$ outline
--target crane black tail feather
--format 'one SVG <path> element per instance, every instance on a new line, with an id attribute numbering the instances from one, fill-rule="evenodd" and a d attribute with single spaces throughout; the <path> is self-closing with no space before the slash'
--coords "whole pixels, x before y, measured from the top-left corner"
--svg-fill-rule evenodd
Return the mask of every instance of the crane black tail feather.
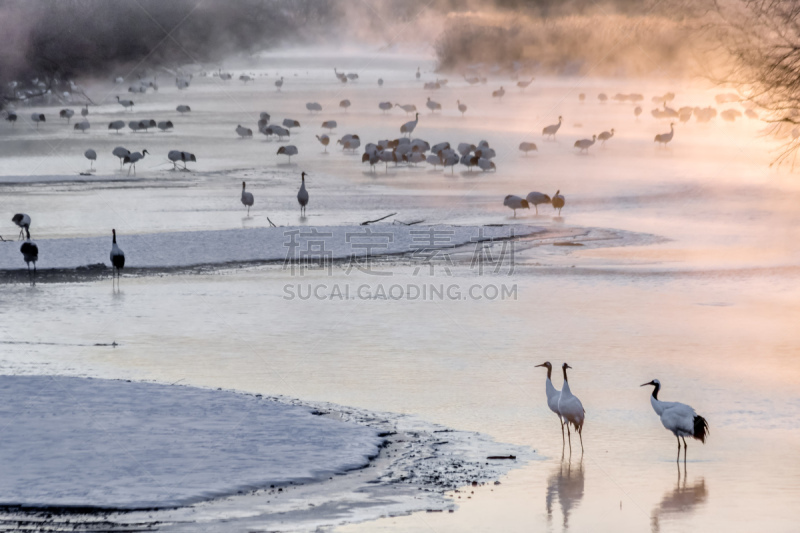
<path id="1" fill-rule="evenodd" d="M 695 415 L 693 420 L 694 428 L 693 437 L 701 442 L 705 443 L 705 440 L 709 433 L 709 429 L 707 420 L 701 416 Z"/>

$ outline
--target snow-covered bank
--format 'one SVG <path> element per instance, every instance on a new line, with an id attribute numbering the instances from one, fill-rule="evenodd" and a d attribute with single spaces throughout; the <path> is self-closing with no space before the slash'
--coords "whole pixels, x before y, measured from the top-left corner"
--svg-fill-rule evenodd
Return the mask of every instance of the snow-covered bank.
<path id="1" fill-rule="evenodd" d="M 196 531 L 201 522 L 203 531 L 231 531 L 230 517 L 237 517 L 236 531 L 280 525 L 281 530 L 312 530 L 318 526 L 455 506 L 446 492 L 472 483 L 487 483 L 538 456 L 527 447 L 496 443 L 485 435 L 448 429 L 408 416 L 375 412 L 323 403 L 308 403 L 281 397 L 263 397 L 224 391 L 126 381 L 50 376 L 0 376 L 0 422 L 4 427 L 4 444 L 0 449 L 0 526 L 31 520 L 50 531 L 71 530 L 76 524 L 99 525 L 110 531 L 134 525 L 168 531 Z M 87 508 L 106 508 L 105 512 L 89 512 Z M 488 456 L 511 456 L 515 459 L 492 459 Z"/>
<path id="2" fill-rule="evenodd" d="M 376 455 L 383 440 L 374 429 L 313 415 L 308 408 L 289 406 L 247 395 L 187 387 L 56 376 L 0 376 L 0 420 L 5 430 L 0 453 L 0 505 L 69 507 L 74 506 L 123 509 L 175 507 L 242 491 L 306 481 L 317 481 L 364 466 Z"/>
<path id="3" fill-rule="evenodd" d="M 379 224 L 367 226 L 286 227 L 128 235 L 118 233 L 118 243 L 125 253 L 127 268 L 178 267 L 261 261 L 284 261 L 319 263 L 325 261 L 355 257 L 393 255 L 437 248 L 444 250 L 469 243 L 531 235 L 545 230 L 537 226 L 460 226 L 440 225 L 436 226 Z M 37 240 L 39 255 L 37 269 L 71 269 L 101 263 L 109 263 L 111 240 L 110 231 L 108 237 L 50 239 Z M 0 270 L 20 269 L 25 267 L 17 245 L 12 242 L 1 242 L 0 247 Z"/>

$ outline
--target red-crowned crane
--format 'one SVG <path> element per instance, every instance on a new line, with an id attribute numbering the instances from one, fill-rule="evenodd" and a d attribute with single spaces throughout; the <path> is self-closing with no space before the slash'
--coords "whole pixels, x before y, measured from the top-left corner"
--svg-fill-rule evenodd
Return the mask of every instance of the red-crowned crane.
<path id="1" fill-rule="evenodd" d="M 136 163 L 145 157 L 149 152 L 145 149 L 141 152 L 132 152 L 128 155 L 124 157 L 123 162 L 125 164 L 130 164 L 129 169 L 128 176 L 132 168 L 136 176 Z"/>
<path id="2" fill-rule="evenodd" d="M 678 442 L 678 453 L 677 460 L 680 460 L 681 439 L 683 440 L 684 450 L 684 460 L 686 463 L 686 455 L 687 445 L 684 437 L 692 437 L 704 443 L 709 431 L 708 423 L 704 417 L 697 415 L 694 409 L 688 405 L 676 402 L 665 402 L 658 399 L 661 383 L 657 378 L 640 386 L 654 386 L 650 401 L 655 412 L 659 416 L 664 427 L 675 435 Z"/>
<path id="3" fill-rule="evenodd" d="M 614 128 L 611 128 L 610 131 L 604 131 L 596 137 L 600 140 L 603 146 L 605 142 L 613 137 L 615 132 Z"/>
<path id="4" fill-rule="evenodd" d="M 277 155 L 287 155 L 289 163 L 291 163 L 291 157 L 298 154 L 298 148 L 294 145 L 280 146 L 277 152 Z"/>
<path id="5" fill-rule="evenodd" d="M 504 199 L 503 204 L 508 207 L 514 210 L 514 217 L 516 217 L 516 210 L 524 208 L 525 209 L 529 209 L 529 205 L 527 200 L 515 195 L 507 195 Z"/>
<path id="6" fill-rule="evenodd" d="M 327 153 L 327 146 L 328 146 L 330 142 L 330 138 L 328 135 L 322 134 L 324 135 L 316 135 L 316 137 L 321 144 L 325 147 L 324 152 Z"/>
<path id="7" fill-rule="evenodd" d="M 402 105 L 396 102 L 395 107 L 399 107 L 407 113 L 405 114 L 417 112 L 417 107 L 413 104 L 406 104 Z"/>
<path id="8" fill-rule="evenodd" d="M 554 209 L 558 209 L 558 213 L 560 217 L 561 210 L 565 205 L 565 197 L 560 194 L 560 190 L 558 190 L 552 198 L 552 204 Z"/>
<path id="9" fill-rule="evenodd" d="M 30 228 L 31 223 L 31 219 L 29 215 L 22 213 L 18 213 L 13 216 L 11 220 L 20 228 L 20 231 L 18 240 L 24 239 L 24 232 Z"/>
<path id="10" fill-rule="evenodd" d="M 532 191 L 526 197 L 527 202 L 528 200 L 529 205 L 534 205 L 536 210 L 536 214 L 538 215 L 538 205 L 545 204 L 550 204 L 552 201 L 549 195 L 540 192 Z"/>
<path id="11" fill-rule="evenodd" d="M 567 434 L 571 451 L 571 440 L 569 426 L 571 423 L 579 435 L 581 444 L 581 449 L 583 454 L 582 431 L 585 419 L 585 411 L 579 399 L 572 393 L 568 382 L 567 373 L 567 369 L 573 368 L 565 362 L 562 366 L 564 381 L 559 399 L 558 406 L 559 412 L 564 419 L 567 429 Z"/>
<path id="12" fill-rule="evenodd" d="M 119 104 L 123 106 L 126 110 L 133 107 L 135 103 L 131 100 L 121 100 L 119 96 L 116 97 L 116 98 Z"/>
<path id="13" fill-rule="evenodd" d="M 522 142 L 519 146 L 519 150 L 524 152 L 527 157 L 529 151 L 538 151 L 538 149 L 535 143 L 531 142 Z"/>
<path id="14" fill-rule="evenodd" d="M 663 144 L 665 148 L 667 144 L 672 140 L 674 133 L 674 123 L 670 123 L 670 133 L 658 134 L 656 135 L 654 141 Z"/>
<path id="15" fill-rule="evenodd" d="M 561 391 L 557 390 L 552 383 L 551 379 L 552 371 L 552 364 L 548 361 L 539 365 L 534 365 L 537 367 L 543 367 L 547 368 L 547 376 L 545 386 L 547 404 L 551 411 L 555 413 L 558 416 L 561 427 L 562 435 L 562 447 L 565 443 L 564 430 L 564 421 L 558 407 Z"/>
<path id="16" fill-rule="evenodd" d="M 543 130 L 543 136 L 548 136 L 553 140 L 561 125 L 562 121 L 562 117 L 560 115 L 558 118 L 558 123 L 553 125 L 546 126 Z"/>
<path id="17" fill-rule="evenodd" d="M 67 108 L 65 109 L 60 110 L 59 114 L 60 118 L 64 118 L 67 119 L 69 125 L 71 120 L 75 113 L 73 109 L 69 109 Z"/>
<path id="18" fill-rule="evenodd" d="M 574 147 L 579 148 L 579 153 L 585 151 L 588 155 L 588 149 L 595 144 L 598 135 L 593 135 L 591 139 L 580 139 L 574 143 Z"/>
<path id="19" fill-rule="evenodd" d="M 305 186 L 305 177 L 306 173 L 302 171 L 301 176 L 302 181 L 301 186 L 297 194 L 297 199 L 301 209 L 301 216 L 305 216 L 306 209 L 309 199 L 309 194 Z"/>
<path id="20" fill-rule="evenodd" d="M 110 259 L 112 266 L 112 287 L 114 282 L 114 275 L 116 272 L 117 284 L 119 283 L 120 272 L 125 264 L 125 254 L 117 244 L 116 239 L 116 234 L 115 229 L 112 229 L 112 246 L 110 254 Z"/>
<path id="21" fill-rule="evenodd" d="M 90 160 L 90 169 L 93 169 L 93 162 L 97 159 L 97 155 L 95 150 L 91 149 L 87 149 L 84 154 L 87 159 Z"/>
<path id="22" fill-rule="evenodd" d="M 247 208 L 247 214 L 249 217 L 249 209 L 253 206 L 254 202 L 254 197 L 252 193 L 246 191 L 246 182 L 243 181 L 242 186 L 241 201 L 243 205 Z"/>
<path id="23" fill-rule="evenodd" d="M 119 146 L 113 149 L 112 154 L 120 159 L 120 169 L 122 169 L 124 160 L 126 157 L 130 155 L 130 151 L 123 147 Z"/>
<path id="24" fill-rule="evenodd" d="M 441 111 L 442 107 L 440 103 L 433 101 L 432 101 L 429 96 L 427 99 L 426 106 L 430 109 L 432 113 L 438 110 Z"/>
<path id="25" fill-rule="evenodd" d="M 23 258 L 28 268 L 29 276 L 32 285 L 35 285 L 36 271 L 36 263 L 38 260 L 38 247 L 35 242 L 32 241 L 28 228 L 25 228 L 27 238 L 20 248 L 20 252 L 23 254 Z M 31 261 L 33 264 L 33 271 L 31 275 L 30 265 Z"/>
<path id="26" fill-rule="evenodd" d="M 417 126 L 419 117 L 418 111 L 415 115 L 415 121 L 410 121 L 406 123 L 401 126 L 400 131 L 402 133 L 408 134 L 409 138 L 411 134 Z"/>

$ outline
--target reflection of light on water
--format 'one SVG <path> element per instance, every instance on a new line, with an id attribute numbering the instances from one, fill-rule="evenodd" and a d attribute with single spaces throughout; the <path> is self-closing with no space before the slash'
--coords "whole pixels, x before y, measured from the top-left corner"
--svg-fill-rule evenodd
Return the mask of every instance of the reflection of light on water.
<path id="1" fill-rule="evenodd" d="M 548 479 L 546 498 L 546 506 L 549 523 L 552 519 L 553 504 L 557 498 L 562 511 L 563 519 L 563 527 L 565 531 L 569 528 L 568 524 L 569 514 L 580 502 L 584 494 L 584 474 L 582 461 L 574 466 L 569 462 L 565 463 L 562 461 Z"/>
<path id="2" fill-rule="evenodd" d="M 670 519 L 674 519 L 682 517 L 691 513 L 700 505 L 706 501 L 708 494 L 706 487 L 704 477 L 696 481 L 690 486 L 687 486 L 687 480 L 686 471 L 684 470 L 682 481 L 681 476 L 680 466 L 678 466 L 678 479 L 677 486 L 672 490 L 665 493 L 659 505 L 655 507 L 651 513 L 651 528 L 653 532 L 660 532 L 660 522 L 662 518 Z"/>

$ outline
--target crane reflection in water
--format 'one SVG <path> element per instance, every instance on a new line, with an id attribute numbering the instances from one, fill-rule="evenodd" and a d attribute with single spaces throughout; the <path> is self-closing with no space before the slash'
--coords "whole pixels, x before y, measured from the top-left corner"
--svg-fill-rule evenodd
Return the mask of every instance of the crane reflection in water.
<path id="1" fill-rule="evenodd" d="M 579 505 L 584 495 L 584 469 L 582 460 L 575 465 L 570 461 L 565 463 L 562 458 L 561 462 L 548 479 L 546 497 L 546 507 L 548 523 L 552 523 L 553 509 L 557 499 L 563 516 L 563 530 L 569 530 L 569 513 Z"/>

